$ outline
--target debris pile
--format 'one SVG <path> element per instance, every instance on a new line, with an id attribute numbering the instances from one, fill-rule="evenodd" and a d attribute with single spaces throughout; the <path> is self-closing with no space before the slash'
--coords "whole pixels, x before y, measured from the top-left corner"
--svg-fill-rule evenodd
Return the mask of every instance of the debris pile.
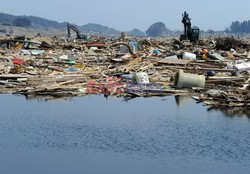
<path id="1" fill-rule="evenodd" d="M 0 93 L 5 93 L 22 94 L 26 96 L 52 96 L 56 98 L 68 96 L 81 96 L 102 93 L 106 95 L 129 98 L 138 97 L 163 96 L 174 95 L 174 96 L 187 95 L 192 95 L 194 99 L 207 105 L 229 107 L 250 107 L 250 55 L 248 42 L 232 38 L 210 38 L 201 40 L 197 43 L 192 43 L 185 41 L 179 41 L 178 39 L 160 38 L 155 39 L 149 38 L 128 38 L 130 37 L 117 38 L 93 37 L 87 41 L 79 40 L 68 40 L 64 38 L 54 37 L 43 37 L 38 35 L 34 38 L 29 38 L 21 37 L 12 39 L 8 38 L 1 38 L 0 43 Z"/>

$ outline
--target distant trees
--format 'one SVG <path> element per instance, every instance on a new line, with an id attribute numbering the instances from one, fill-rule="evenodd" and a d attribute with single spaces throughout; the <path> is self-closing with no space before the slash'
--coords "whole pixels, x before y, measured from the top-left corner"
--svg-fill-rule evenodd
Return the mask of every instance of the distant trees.
<path id="1" fill-rule="evenodd" d="M 68 22 L 59 23 L 55 21 L 46 19 L 44 18 L 32 16 L 21 16 L 11 15 L 3 13 L 0 12 L 0 23 L 3 24 L 16 25 L 16 24 L 20 26 L 29 27 L 30 25 L 31 24 L 27 21 L 28 19 L 31 23 L 32 27 L 37 28 L 47 28 L 64 29 L 65 31 L 67 23 Z"/>
<path id="2" fill-rule="evenodd" d="M 3 24 L 8 24 L 13 25 L 13 22 L 15 18 L 15 16 L 2 13 L 0 13 L 0 23 Z"/>
<path id="3" fill-rule="evenodd" d="M 20 27 L 31 27 L 31 22 L 28 18 L 22 17 L 17 17 L 14 21 L 14 25 Z"/>
<path id="4" fill-rule="evenodd" d="M 217 33 L 216 32 L 216 31 L 210 29 L 206 31 L 208 32 L 207 33 L 212 35 L 213 34 Z"/>
<path id="5" fill-rule="evenodd" d="M 250 20 L 241 22 L 238 21 L 232 22 L 231 26 L 229 27 L 230 28 L 225 31 L 227 32 L 237 34 L 250 33 Z"/>

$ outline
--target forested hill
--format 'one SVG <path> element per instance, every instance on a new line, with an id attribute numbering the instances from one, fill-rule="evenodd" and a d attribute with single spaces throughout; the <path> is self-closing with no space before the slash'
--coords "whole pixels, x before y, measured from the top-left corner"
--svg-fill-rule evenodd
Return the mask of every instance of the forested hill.
<path id="1" fill-rule="evenodd" d="M 50 28 L 66 30 L 67 22 L 65 22 L 59 23 L 59 22 L 43 18 L 34 16 L 18 16 L 2 13 L 0 13 L 0 24 L 4 25 L 15 26 L 23 27 L 38 28 Z M 81 26 L 76 25 L 81 31 L 92 32 L 90 31 L 103 34 L 117 35 L 121 32 L 117 30 L 109 27 L 98 24 L 90 24 L 92 23 Z"/>

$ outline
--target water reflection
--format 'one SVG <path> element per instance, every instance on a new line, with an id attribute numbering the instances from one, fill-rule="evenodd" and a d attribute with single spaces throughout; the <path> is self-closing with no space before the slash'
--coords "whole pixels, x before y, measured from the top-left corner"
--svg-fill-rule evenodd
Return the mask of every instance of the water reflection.
<path id="1" fill-rule="evenodd" d="M 192 96 L 175 96 L 175 100 L 177 105 L 179 106 L 184 105 L 189 103 L 193 103 L 195 101 L 190 97 Z"/>
<path id="2" fill-rule="evenodd" d="M 245 108 L 241 107 L 233 108 L 215 107 L 211 107 L 206 110 L 209 112 L 214 112 L 214 111 L 222 113 L 224 116 L 235 117 L 246 117 L 250 118 L 250 108 Z M 29 101 L 40 101 L 38 102 L 45 101 L 71 101 L 75 98 L 71 96 L 70 97 L 66 96 L 65 97 L 61 97 L 47 96 L 46 95 L 42 96 L 38 95 L 39 96 L 33 95 L 27 95 L 29 96 L 25 96 L 25 99 Z M 178 107 L 179 107 L 194 103 L 195 101 L 190 97 L 192 96 L 175 96 L 175 102 Z M 138 98 L 135 96 L 130 96 L 129 97 L 125 97 L 124 96 L 123 101 L 129 102 Z M 100 96 L 104 96 L 105 99 L 108 100 L 110 96 L 101 94 Z M 88 96 L 83 96 L 86 97 L 90 97 Z M 168 99 L 164 99 L 162 100 L 166 100 Z"/>
<path id="3" fill-rule="evenodd" d="M 211 107 L 206 110 L 211 113 L 212 112 L 216 111 L 217 112 L 221 112 L 224 116 L 233 117 L 246 117 L 250 118 L 250 108 L 238 107 L 233 108 L 217 107 Z M 175 96 L 175 99 L 177 106 L 183 106 L 187 104 L 194 103 L 195 101 L 190 97 L 192 96 Z"/>
<path id="4" fill-rule="evenodd" d="M 72 101 L 73 97 L 71 96 L 67 97 L 69 96 L 62 97 L 58 97 L 46 95 L 24 95 L 26 100 L 29 101 L 40 101 L 38 102 L 45 101 Z"/>
<path id="5" fill-rule="evenodd" d="M 209 112 L 214 112 L 214 111 L 223 113 L 224 116 L 233 117 L 246 117 L 250 118 L 250 108 L 244 108 L 240 107 L 236 108 L 231 108 L 215 107 L 211 107 L 206 110 Z"/>
<path id="6" fill-rule="evenodd" d="M 127 174 L 150 173 L 162 174 L 169 173 L 173 174 L 204 173 L 208 174 L 215 173 L 225 173 L 229 174 L 242 173 L 250 170 L 249 164 L 250 160 L 250 127 L 247 119 L 232 119 L 223 116 L 216 110 L 212 112 L 205 107 L 186 96 L 172 97 L 166 97 L 138 98 L 124 102 L 124 98 L 119 98 L 103 96 L 90 96 L 70 98 L 63 98 L 63 101 L 49 102 L 39 102 L 42 100 L 51 101 L 47 98 L 41 97 L 26 98 L 7 95 L 3 95 L 0 99 L 1 110 L 0 119 L 0 173 L 38 173 L 26 170 L 28 169 L 44 171 L 39 173 L 55 174 L 80 173 L 121 173 Z M 15 170 L 19 165 L 24 166 L 23 171 Z M 47 165 L 51 167 L 40 168 Z M 2 172 L 4 168 L 6 172 Z"/>

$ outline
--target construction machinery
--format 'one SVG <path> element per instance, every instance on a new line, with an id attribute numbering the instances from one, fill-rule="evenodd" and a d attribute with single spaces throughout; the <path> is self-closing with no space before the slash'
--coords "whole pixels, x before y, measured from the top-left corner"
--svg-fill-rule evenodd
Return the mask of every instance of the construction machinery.
<path id="1" fill-rule="evenodd" d="M 197 27 L 191 27 L 191 18 L 189 18 L 189 14 L 185 11 L 183 15 L 182 13 L 182 22 L 184 25 L 184 34 L 181 35 L 180 38 L 181 41 L 188 40 L 191 42 L 195 42 L 199 41 L 200 29 Z"/>
<path id="2" fill-rule="evenodd" d="M 71 36 L 71 30 L 73 30 L 76 34 L 76 39 L 80 39 L 87 40 L 87 35 L 81 35 L 80 30 L 75 26 L 68 23 L 67 25 L 68 37 L 69 39 Z"/>

